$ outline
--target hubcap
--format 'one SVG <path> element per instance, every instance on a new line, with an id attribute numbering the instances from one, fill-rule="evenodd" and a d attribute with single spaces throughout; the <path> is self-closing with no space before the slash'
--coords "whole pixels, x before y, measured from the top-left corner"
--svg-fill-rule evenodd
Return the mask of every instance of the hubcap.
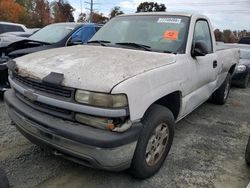
<path id="1" fill-rule="evenodd" d="M 161 158 L 166 148 L 168 142 L 169 136 L 169 129 L 166 123 L 162 123 L 157 126 L 154 131 L 148 142 L 146 150 L 146 161 L 149 166 L 154 166 Z"/>

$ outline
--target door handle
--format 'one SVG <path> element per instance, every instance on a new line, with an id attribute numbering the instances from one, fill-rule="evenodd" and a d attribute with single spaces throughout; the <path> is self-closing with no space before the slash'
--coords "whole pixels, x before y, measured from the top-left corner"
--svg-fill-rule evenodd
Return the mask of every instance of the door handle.
<path id="1" fill-rule="evenodd" d="M 213 62 L 213 68 L 215 68 L 219 65 L 218 64 L 216 60 L 214 61 Z"/>

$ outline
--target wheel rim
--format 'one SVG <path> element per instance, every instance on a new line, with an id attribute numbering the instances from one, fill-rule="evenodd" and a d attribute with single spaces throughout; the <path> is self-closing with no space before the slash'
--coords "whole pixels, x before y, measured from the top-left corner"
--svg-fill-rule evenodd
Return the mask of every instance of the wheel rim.
<path id="1" fill-rule="evenodd" d="M 158 162 L 161 158 L 166 148 L 168 142 L 169 136 L 169 129 L 166 123 L 160 123 L 155 129 L 148 142 L 146 150 L 146 161 L 147 165 L 152 166 L 153 166 L 158 163 Z"/>
<path id="2" fill-rule="evenodd" d="M 230 85 L 229 80 L 226 85 L 225 91 L 224 94 L 224 100 L 226 100 L 227 99 L 230 88 Z"/>

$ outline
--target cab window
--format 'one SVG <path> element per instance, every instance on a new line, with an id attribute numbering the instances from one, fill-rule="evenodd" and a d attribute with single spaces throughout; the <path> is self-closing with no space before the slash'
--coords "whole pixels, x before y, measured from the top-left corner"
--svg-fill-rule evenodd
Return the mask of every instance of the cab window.
<path id="1" fill-rule="evenodd" d="M 211 34 L 209 26 L 207 21 L 203 20 L 199 20 L 196 22 L 194 34 L 193 44 L 198 41 L 202 42 L 206 45 L 208 54 L 213 53 L 213 48 Z"/>

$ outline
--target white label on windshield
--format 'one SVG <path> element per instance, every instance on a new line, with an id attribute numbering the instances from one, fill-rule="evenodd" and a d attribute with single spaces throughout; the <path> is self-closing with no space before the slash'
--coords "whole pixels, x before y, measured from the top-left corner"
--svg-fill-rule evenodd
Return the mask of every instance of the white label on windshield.
<path id="1" fill-rule="evenodd" d="M 74 30 L 74 28 L 70 27 L 66 27 L 67 30 Z"/>
<path id="2" fill-rule="evenodd" d="M 182 20 L 183 19 L 175 18 L 159 18 L 157 22 L 158 23 L 165 23 L 180 24 Z"/>

